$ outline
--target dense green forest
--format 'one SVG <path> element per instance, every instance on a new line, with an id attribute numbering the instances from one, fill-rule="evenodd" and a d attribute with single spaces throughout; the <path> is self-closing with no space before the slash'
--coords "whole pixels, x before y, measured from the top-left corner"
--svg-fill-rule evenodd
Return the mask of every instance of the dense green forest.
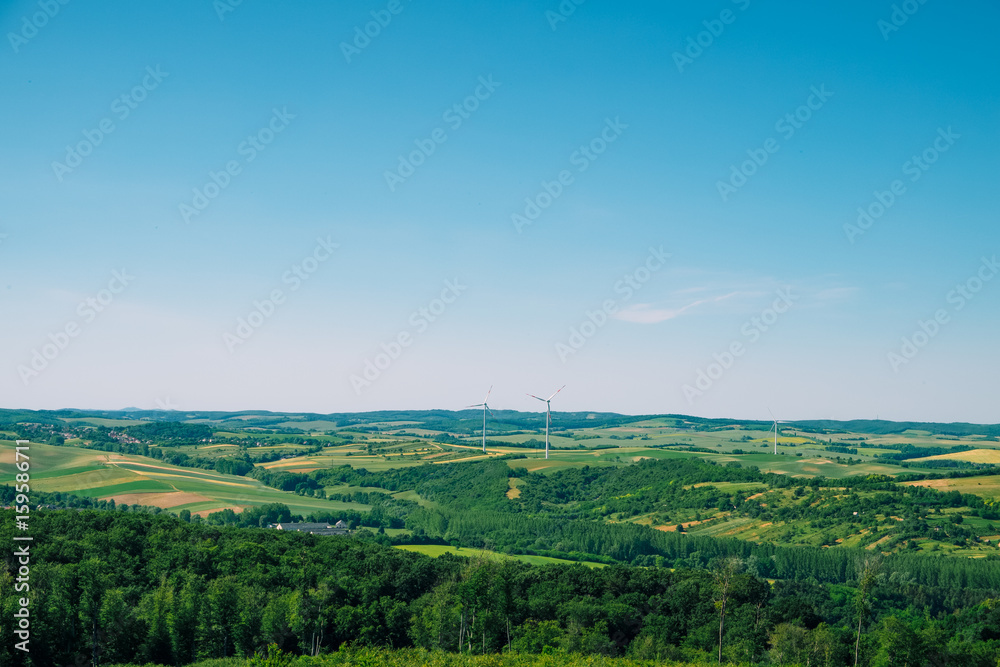
<path id="1" fill-rule="evenodd" d="M 781 664 L 842 665 L 853 663 L 856 641 L 862 664 L 995 666 L 1000 653 L 1000 602 L 992 591 L 923 585 L 906 569 L 910 561 L 869 557 L 847 563 L 847 584 L 826 584 L 811 580 L 769 582 L 759 574 L 760 558 L 717 557 L 704 569 L 614 566 L 598 570 L 579 566 L 530 566 L 511 560 L 443 557 L 436 559 L 396 550 L 361 537 L 321 537 L 263 529 L 215 527 L 184 522 L 172 516 L 129 512 L 41 511 L 34 514 L 30 592 L 14 592 L 18 563 L 10 551 L 4 554 L 0 576 L 0 664 L 13 666 L 128 662 L 182 665 L 203 658 L 252 655 L 272 645 L 289 654 L 323 654 L 344 645 L 437 650 L 475 654 L 560 652 L 651 659 L 707 661 L 721 654 L 726 660 Z M 13 613 L 22 594 L 31 598 L 31 658 L 14 648 Z M 11 545 L 13 512 L 3 511 L 0 539 Z"/>

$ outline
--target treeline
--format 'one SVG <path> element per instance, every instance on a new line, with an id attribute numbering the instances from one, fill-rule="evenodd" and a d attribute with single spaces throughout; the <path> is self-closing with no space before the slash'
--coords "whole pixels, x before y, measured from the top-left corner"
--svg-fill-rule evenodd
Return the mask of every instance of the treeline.
<path id="1" fill-rule="evenodd" d="M 145 442 L 155 442 L 161 444 L 171 444 L 175 445 L 188 444 L 195 444 L 212 438 L 213 430 L 209 425 L 167 421 L 156 421 L 143 424 L 115 428 L 129 436 Z"/>
<path id="2" fill-rule="evenodd" d="M 897 422 L 882 420 L 852 420 L 846 421 L 824 420 L 803 420 L 790 423 L 793 427 L 820 433 L 862 433 L 879 435 L 898 434 L 911 430 L 925 431 L 931 434 L 959 437 L 974 435 L 981 435 L 996 438 L 1000 437 L 1000 424 L 936 423 L 916 422 Z"/>
<path id="3" fill-rule="evenodd" d="M 32 490 L 30 495 L 31 503 L 29 507 L 32 512 L 38 507 L 55 509 L 60 508 L 82 510 L 118 511 L 158 514 L 166 511 L 159 507 L 133 504 L 116 503 L 113 499 L 103 500 L 73 494 L 65 492 L 45 492 Z M 0 489 L 0 506 L 15 506 L 15 500 L 18 493 L 15 486 L 3 485 Z"/>
<path id="4" fill-rule="evenodd" d="M 508 478 L 515 475 L 504 460 L 495 459 L 471 464 L 430 464 L 375 472 L 344 466 L 317 470 L 309 473 L 295 473 L 258 467 L 248 475 L 272 487 L 288 491 L 303 492 L 308 490 L 321 491 L 328 486 L 344 485 L 382 488 L 390 492 L 414 490 L 425 499 L 457 509 L 490 508 L 500 511 L 517 511 L 507 500 Z"/>
<path id="5" fill-rule="evenodd" d="M 206 525 L 248 528 L 264 528 L 274 523 L 291 522 L 309 522 L 334 524 L 342 520 L 347 523 L 350 530 L 365 527 L 377 529 L 377 535 L 384 535 L 384 528 L 404 528 L 404 521 L 384 508 L 376 506 L 369 513 L 355 510 L 329 511 L 317 511 L 304 516 L 293 514 L 285 504 L 273 503 L 267 505 L 251 507 L 238 513 L 228 508 L 208 514 L 203 521 Z M 182 510 L 179 517 L 184 521 L 201 522 L 201 517 L 196 516 L 192 517 L 188 510 Z M 387 545 L 393 543 L 390 538 L 372 537 L 376 541 Z"/>
<path id="6" fill-rule="evenodd" d="M 254 461 L 244 452 L 233 456 L 216 458 L 192 456 L 169 448 L 143 443 L 135 443 L 123 442 L 111 439 L 94 438 L 87 448 L 103 451 L 150 457 L 176 466 L 218 471 L 225 474 L 245 475 L 254 469 Z"/>
<path id="7" fill-rule="evenodd" d="M 829 667 L 854 664 L 854 641 L 860 639 L 859 664 L 951 665 L 994 667 L 1000 654 L 1000 600 L 969 590 L 923 587 L 894 565 L 850 569 L 871 574 L 863 586 L 831 586 L 810 581 L 766 583 L 756 559 L 716 558 L 707 570 L 623 567 L 529 566 L 514 560 L 429 558 L 352 537 L 324 537 L 271 530 L 224 528 L 184 523 L 166 515 L 51 511 L 34 515 L 29 591 L 14 591 L 17 557 L 9 550 L 0 557 L 0 615 L 10 619 L 22 596 L 29 598 L 32 665 L 142 663 L 186 665 L 196 660 L 274 652 L 311 655 L 331 653 L 341 646 L 425 649 L 467 654 L 559 653 L 584 655 L 706 662 L 721 650 L 723 659 L 756 664 L 806 664 Z M 28 655 L 14 649 L 14 626 L 0 623 L 0 665 L 27 666 Z M 11 512 L 1 512 L 0 540 L 11 543 Z M 353 656 L 350 649 L 333 664 L 370 664 L 343 661 Z"/>

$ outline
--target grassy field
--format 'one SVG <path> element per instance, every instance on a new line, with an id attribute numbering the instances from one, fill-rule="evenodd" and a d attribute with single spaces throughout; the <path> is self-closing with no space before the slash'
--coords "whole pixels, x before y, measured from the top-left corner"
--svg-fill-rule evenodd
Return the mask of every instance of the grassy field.
<path id="1" fill-rule="evenodd" d="M 963 478 L 926 480 L 911 482 L 905 482 L 904 485 L 929 487 L 942 491 L 958 491 L 964 494 L 973 494 L 990 499 L 1000 498 L 1000 476 L 972 476 Z"/>
<path id="2" fill-rule="evenodd" d="M 174 466 L 147 457 L 123 455 L 78 448 L 30 444 L 32 487 L 39 491 L 61 491 L 104 500 L 113 499 L 118 503 L 154 505 L 176 512 L 184 508 L 202 515 L 229 507 L 237 511 L 248 506 L 279 502 L 288 505 L 294 513 L 306 514 L 316 511 L 358 510 L 367 511 L 370 506 L 296 495 L 268 487 L 250 478 L 222 474 L 212 471 Z M 11 479 L 16 470 L 13 465 L 14 451 L 12 441 L 0 441 L 0 474 Z"/>
<path id="3" fill-rule="evenodd" d="M 973 449 L 966 451 L 913 459 L 914 462 L 919 462 L 941 460 L 945 460 L 966 461 L 974 463 L 981 463 L 995 465 L 1000 464 L 1000 450 L 994 449 Z"/>
<path id="4" fill-rule="evenodd" d="M 485 550 L 471 549 L 440 545 L 400 545 L 395 548 L 431 556 L 436 558 L 446 553 L 450 553 L 454 555 L 473 558 L 478 557 L 484 557 L 499 559 L 513 559 L 535 565 L 558 564 L 573 564 L 579 562 L 567 560 L 540 556 L 511 554 L 511 555 Z M 579 561 L 582 565 L 592 568 L 598 568 L 607 567 L 603 563 Z"/>
<path id="5" fill-rule="evenodd" d="M 735 463 L 767 472 L 802 478 L 821 476 L 831 480 L 858 475 L 894 475 L 915 470 L 872 460 L 877 455 L 897 452 L 904 443 L 920 448 L 973 447 L 969 451 L 925 457 L 915 461 L 951 460 L 1000 464 L 1000 441 L 984 436 L 946 436 L 916 429 L 888 435 L 852 432 L 813 434 L 785 424 L 777 439 L 777 455 L 765 427 L 704 425 L 691 418 L 655 417 L 621 425 L 598 425 L 554 430 L 548 460 L 543 449 L 518 446 L 529 440 L 543 441 L 542 418 L 534 431 L 520 423 L 515 434 L 490 433 L 486 454 L 464 418 L 439 431 L 413 419 L 358 423 L 352 419 L 281 416 L 237 415 L 215 420 L 190 419 L 188 423 L 206 423 L 217 427 L 209 441 L 169 448 L 192 457 L 214 459 L 237 455 L 282 457 L 259 465 L 270 470 L 303 473 L 344 465 L 376 472 L 415 466 L 475 462 L 503 456 L 508 467 L 546 475 L 571 468 L 629 466 L 645 459 L 700 459 L 723 465 Z M 297 495 L 265 486 L 252 478 L 224 475 L 211 470 L 173 466 L 154 459 L 67 446 L 31 445 L 33 489 L 64 492 L 121 503 L 155 505 L 176 513 L 183 509 L 203 515 L 226 508 L 237 511 L 250 506 L 276 502 L 288 505 L 294 513 L 304 515 L 317 511 L 370 510 L 370 506 Z M 689 533 L 782 545 L 847 546 L 877 547 L 896 524 L 896 518 L 879 516 L 874 524 L 815 529 L 807 519 L 789 523 L 751 518 L 715 510 L 679 510 L 634 516 L 626 510 L 606 518 L 612 521 L 628 521 L 674 531 L 680 523 Z M 991 499 L 1000 498 L 1000 475 L 911 482 L 949 492 L 955 490 Z M 86 444 L 86 426 L 123 427 L 148 421 L 75 416 L 68 420 L 68 444 Z M 971 541 L 962 547 L 921 538 L 915 548 L 974 558 L 996 550 L 996 540 L 981 545 Z M 791 500 L 758 484 L 714 484 L 725 493 L 766 493 L 772 506 Z M 11 440 L 0 440 L 0 475 L 13 475 Z M 391 495 L 432 509 L 438 506 L 410 488 Z M 382 488 L 327 486 L 326 493 L 384 492 Z M 981 535 L 994 527 L 967 512 L 966 523 Z M 521 496 L 523 479 L 510 478 L 506 494 L 512 501 Z M 858 451 L 850 455 L 828 451 L 830 444 Z M 517 556 L 527 562 L 562 562 L 542 557 Z M 949 521 L 950 517 L 938 513 L 927 518 L 928 523 Z M 452 547 L 412 547 L 442 554 Z"/>

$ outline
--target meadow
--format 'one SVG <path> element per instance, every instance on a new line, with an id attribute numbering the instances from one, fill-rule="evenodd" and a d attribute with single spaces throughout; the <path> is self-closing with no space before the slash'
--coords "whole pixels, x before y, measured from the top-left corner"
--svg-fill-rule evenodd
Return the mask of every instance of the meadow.
<path id="1" fill-rule="evenodd" d="M 121 503 L 156 506 L 177 513 L 185 509 L 202 516 L 228 508 L 239 511 L 248 506 L 284 502 L 294 513 L 307 514 L 316 511 L 355 510 L 368 511 L 370 506 L 296 495 L 270 488 L 255 480 L 245 477 L 171 465 L 148 457 L 110 453 L 74 447 L 61 447 L 31 443 L 30 448 L 32 471 L 32 488 L 38 491 L 71 493 L 77 495 Z M 14 473 L 14 441 L 0 439 L 0 475 L 13 479 Z"/>
<path id="2" fill-rule="evenodd" d="M 519 561 L 534 565 L 545 565 L 556 564 L 571 565 L 577 563 L 592 568 L 602 568 L 608 566 L 603 563 L 584 561 L 577 561 L 541 556 L 517 554 L 505 554 L 483 549 L 471 549 L 445 545 L 397 545 L 396 548 L 437 558 L 445 554 L 469 558 L 485 558 L 497 560 L 508 559 Z"/>

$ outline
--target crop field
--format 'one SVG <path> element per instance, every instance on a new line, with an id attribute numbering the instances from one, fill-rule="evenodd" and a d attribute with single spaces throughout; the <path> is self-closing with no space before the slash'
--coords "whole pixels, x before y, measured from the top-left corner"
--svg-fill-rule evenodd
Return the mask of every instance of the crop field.
<path id="1" fill-rule="evenodd" d="M 287 505 L 296 513 L 306 514 L 316 511 L 333 511 L 349 509 L 367 511 L 370 507 L 362 504 L 346 503 L 292 494 L 268 487 L 253 479 L 210 471 L 176 466 L 140 456 L 123 455 L 78 448 L 30 444 L 33 488 L 40 491 L 60 491 L 103 500 L 114 499 L 116 503 L 153 505 L 174 511 L 188 509 L 194 513 L 205 514 L 227 508 L 238 510 L 248 506 L 279 502 Z M 0 474 L 11 478 L 15 471 L 13 464 L 14 453 L 12 441 L 0 441 Z"/>
<path id="2" fill-rule="evenodd" d="M 1000 462 L 1000 446 L 995 437 L 942 435 L 932 431 L 910 430 L 890 434 L 841 431 L 806 431 L 789 424 L 782 425 L 775 443 L 765 424 L 708 425 L 696 418 L 658 417 L 632 421 L 578 421 L 561 429 L 556 415 L 548 460 L 541 446 L 525 447 L 527 441 L 540 444 L 544 439 L 544 419 L 525 414 L 513 425 L 488 425 L 486 453 L 482 452 L 479 417 L 452 413 L 426 422 L 413 419 L 358 420 L 239 415 L 215 419 L 190 418 L 187 423 L 210 426 L 193 437 L 163 440 L 147 440 L 149 447 L 158 447 L 165 461 L 122 452 L 117 443 L 104 440 L 106 451 L 87 448 L 94 428 L 113 429 L 112 438 L 130 438 L 130 427 L 149 425 L 149 420 L 85 416 L 66 419 L 65 446 L 31 444 L 33 489 L 62 492 L 119 503 L 153 505 L 175 513 L 185 509 L 202 516 L 228 508 L 238 512 L 251 506 L 280 502 L 302 516 L 318 511 L 371 511 L 369 505 L 328 500 L 302 487 L 297 494 L 268 486 L 254 478 L 220 473 L 210 468 L 221 458 L 248 461 L 271 473 L 303 474 L 345 466 L 377 473 L 423 466 L 474 463 L 501 457 L 509 468 L 548 476 L 576 468 L 623 468 L 647 460 L 698 460 L 798 478 L 826 478 L 821 487 L 828 498 L 836 492 L 837 480 L 845 477 L 910 473 L 923 469 L 892 464 L 874 456 L 899 453 L 905 445 L 928 450 L 928 455 L 911 459 L 915 464 L 951 461 L 985 465 Z M 631 522 L 666 531 L 682 530 L 691 534 L 789 546 L 801 545 L 882 548 L 896 532 L 900 517 L 878 516 L 830 523 L 803 517 L 786 521 L 771 517 L 773 508 L 797 505 L 799 498 L 759 482 L 722 482 L 687 485 L 688 490 L 710 485 L 725 496 L 757 499 L 769 508 L 763 517 L 718 505 L 709 510 L 625 506 L 596 519 L 613 523 Z M 977 557 L 996 552 L 996 540 L 934 539 L 933 532 L 891 547 Z M 981 476 L 908 482 L 944 491 L 954 490 L 1000 500 L 1000 476 Z M 411 488 L 393 487 L 392 498 L 414 502 L 431 511 L 445 510 L 448 501 L 434 502 Z M 980 536 L 996 533 L 1000 540 L 1000 527 L 960 507 L 966 527 Z M 531 485 L 527 475 L 518 475 L 504 484 L 505 501 L 517 502 Z M 323 487 L 324 494 L 387 493 L 384 488 L 334 483 Z M 923 523 L 948 534 L 952 518 L 945 513 L 922 516 Z M 0 474 L 12 474 L 11 440 L 0 441 Z M 179 454 L 195 460 L 185 466 L 169 464 Z M 940 453 L 961 444 L 967 451 Z M 157 427 L 169 434 L 172 427 Z"/>
<path id="3" fill-rule="evenodd" d="M 867 462 L 860 452 L 852 465 L 834 460 L 838 455 L 825 451 L 824 444 L 806 436 L 783 431 L 778 440 L 778 456 L 772 453 L 773 439 L 754 429 L 728 429 L 716 431 L 684 431 L 647 421 L 640 426 L 582 429 L 572 431 L 575 438 L 551 436 L 550 459 L 544 459 L 544 449 L 496 445 L 500 442 L 520 443 L 545 437 L 543 433 L 488 437 L 487 453 L 483 454 L 476 438 L 467 438 L 461 444 L 420 438 L 411 427 L 396 439 L 388 433 L 324 447 L 321 453 L 294 455 L 308 447 L 289 444 L 250 447 L 246 450 L 252 455 L 275 451 L 284 458 L 261 464 L 265 468 L 304 473 L 323 468 L 343 466 L 378 471 L 409 467 L 426 463 L 436 464 L 477 461 L 496 456 L 511 455 L 524 457 L 509 461 L 512 467 L 523 467 L 532 472 L 552 472 L 569 467 L 628 465 L 644 458 L 694 457 L 725 464 L 734 461 L 755 466 L 766 472 L 808 477 L 819 475 L 836 478 L 860 474 L 897 474 L 904 469 L 895 465 Z M 223 442 L 204 445 L 175 448 L 192 456 L 213 458 L 233 455 L 238 448 Z M 235 438 L 237 433 L 219 432 L 218 439 Z M 871 454 L 892 452 L 892 450 L 871 450 Z M 687 451 L 692 448 L 714 451 Z"/>
<path id="4" fill-rule="evenodd" d="M 994 464 L 992 465 L 1000 464 L 1000 450 L 994 449 L 973 449 L 967 451 L 933 456 L 916 459 L 913 460 L 917 462 L 945 460 L 966 461 L 974 463 Z"/>
<path id="5" fill-rule="evenodd" d="M 575 561 L 541 556 L 514 554 L 503 554 L 492 551 L 440 545 L 400 545 L 395 548 L 426 555 L 436 558 L 446 553 L 470 558 L 485 557 L 493 559 L 512 559 L 535 565 L 560 564 L 568 565 L 577 563 L 592 568 L 602 568 L 607 566 L 603 563 L 583 561 Z"/>
<path id="6" fill-rule="evenodd" d="M 959 478 L 926 480 L 902 483 L 908 486 L 922 486 L 942 491 L 957 491 L 964 494 L 974 494 L 989 499 L 1000 499 L 1000 476 L 992 475 L 988 476 L 974 476 Z"/>

